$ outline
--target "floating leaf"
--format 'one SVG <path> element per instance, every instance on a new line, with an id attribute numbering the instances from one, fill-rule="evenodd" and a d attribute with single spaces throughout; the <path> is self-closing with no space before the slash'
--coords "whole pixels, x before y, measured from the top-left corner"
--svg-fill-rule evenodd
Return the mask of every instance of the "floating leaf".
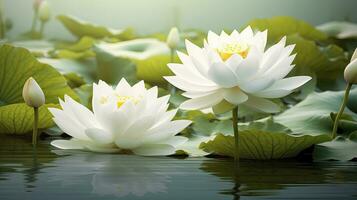
<path id="1" fill-rule="evenodd" d="M 297 55 L 293 63 L 297 65 L 294 69 L 295 74 L 304 75 L 310 75 L 311 73 L 315 73 L 318 79 L 324 79 L 335 80 L 338 76 L 342 74 L 345 66 L 347 65 L 348 61 L 343 49 L 335 45 L 329 45 L 325 47 L 320 47 L 313 41 L 307 40 L 298 35 L 292 35 L 287 38 L 287 43 L 296 45 L 293 53 L 296 53 Z"/>
<path id="2" fill-rule="evenodd" d="M 349 22 L 343 21 L 331 21 L 333 22 L 328 22 L 317 26 L 317 29 L 327 34 L 332 37 L 337 37 L 335 38 L 342 39 L 357 38 L 357 24 Z"/>
<path id="3" fill-rule="evenodd" d="M 116 84 L 119 82 L 121 78 L 125 78 L 131 83 L 135 82 L 136 78 L 135 69 L 135 63 L 131 60 L 127 58 L 117 57 L 107 52 L 100 48 L 96 47 L 94 49 L 96 53 L 97 67 L 98 67 L 97 74 L 98 79 L 102 80 L 110 84 Z"/>
<path id="4" fill-rule="evenodd" d="M 252 28 L 258 30 L 263 31 L 268 29 L 268 42 L 274 43 L 281 39 L 284 36 L 288 35 L 297 34 L 306 39 L 318 41 L 327 39 L 327 35 L 317 29 L 311 25 L 301 20 L 296 19 L 292 17 L 286 16 L 278 16 L 273 18 L 263 19 L 255 19 L 248 23 Z"/>
<path id="5" fill-rule="evenodd" d="M 160 55 L 158 56 L 153 56 L 144 60 L 138 60 L 135 62 L 137 67 L 137 75 L 138 79 L 140 79 L 144 80 L 149 83 L 156 84 L 163 84 L 168 82 L 162 77 L 167 76 L 171 76 L 172 74 L 171 70 L 168 68 L 167 64 L 171 62 L 171 59 L 169 55 Z M 178 57 L 175 57 L 173 62 L 179 62 Z"/>
<path id="6" fill-rule="evenodd" d="M 12 104 L 0 107 L 0 134 L 22 134 L 27 133 L 32 131 L 34 118 L 33 120 L 33 108 L 29 107 L 24 103 L 19 103 L 15 104 Z M 54 124 L 51 113 L 46 109 L 49 107 L 56 107 L 56 104 L 47 104 L 44 106 L 40 107 L 39 124 L 39 128 L 42 129 L 48 128 L 53 126 Z"/>
<path id="7" fill-rule="evenodd" d="M 85 51 L 91 48 L 93 48 L 92 47 L 96 41 L 94 38 L 86 36 L 85 36 L 81 38 L 80 39 L 80 40 L 74 43 L 59 43 L 55 46 L 59 49 L 65 49 L 70 51 L 79 52 Z"/>
<path id="8" fill-rule="evenodd" d="M 134 60 L 143 60 L 151 57 L 157 55 L 167 54 L 168 55 L 170 51 L 166 43 L 159 41 L 155 39 L 137 39 L 133 40 L 115 43 L 109 43 L 103 42 L 96 45 L 96 48 L 113 56 L 117 57 L 126 58 Z"/>
<path id="9" fill-rule="evenodd" d="M 320 161 L 321 160 L 333 160 L 346 161 L 354 159 L 352 158 L 357 158 L 357 132 L 354 132 L 350 134 L 349 138 L 345 138 L 341 136 L 336 137 L 336 139 L 332 141 L 323 143 L 316 146 L 313 154 L 314 160 Z"/>
<path id="10" fill-rule="evenodd" d="M 244 159 L 266 160 L 273 159 L 279 159 L 295 157 L 302 151 L 316 144 L 324 142 L 329 140 L 329 137 L 325 135 L 312 136 L 308 135 L 303 135 L 297 136 L 288 133 L 286 127 L 268 120 L 265 125 L 263 122 L 254 122 L 245 127 L 241 127 L 239 133 L 240 157 Z M 200 147 L 204 150 L 219 155 L 234 157 L 235 151 L 234 135 L 227 135 L 219 134 L 212 140 L 201 144 Z"/>
<path id="11" fill-rule="evenodd" d="M 274 118 L 276 122 L 280 123 L 292 130 L 295 134 L 302 133 L 312 135 L 327 134 L 331 134 L 332 130 L 333 122 L 331 119 L 330 114 L 332 112 L 338 112 L 344 93 L 343 91 L 339 92 L 329 92 L 316 93 L 318 92 L 312 93 L 304 100 Z M 347 108 L 346 107 L 345 113 L 353 117 L 353 119 L 357 119 L 357 114 L 354 113 Z M 357 90 L 355 89 L 351 91 L 351 94 L 357 92 Z"/>
<path id="12" fill-rule="evenodd" d="M 50 42 L 42 40 L 27 40 L 25 41 L 18 41 L 11 43 L 11 45 L 17 47 L 21 47 L 25 48 L 35 55 L 38 56 L 43 56 L 47 54 L 48 52 L 53 50 L 54 48 L 54 44 Z"/>
<path id="13" fill-rule="evenodd" d="M 128 40 L 133 38 L 133 30 L 129 28 L 123 30 L 119 29 L 113 29 L 98 25 L 90 23 L 69 15 L 59 15 L 57 17 L 66 28 L 74 35 L 78 37 L 89 36 L 93 37 L 94 38 L 99 38 L 112 37 L 117 38 L 121 40 Z"/>
<path id="14" fill-rule="evenodd" d="M 2 45 L 0 48 L 0 69 L 1 73 L 0 80 L 0 104 L 1 108 L 0 115 L 2 117 L 0 120 L 0 125 L 6 127 L 1 130 L 1 133 L 16 134 L 23 134 L 32 130 L 32 125 L 28 127 L 29 121 L 24 119 L 30 119 L 32 116 L 24 107 L 22 95 L 22 89 L 25 82 L 29 77 L 33 77 L 38 83 L 43 90 L 46 98 L 46 103 L 51 104 L 58 104 L 58 97 L 63 98 L 64 94 L 66 94 L 77 100 L 78 96 L 70 88 L 66 83 L 66 79 L 62 75 L 49 65 L 38 62 L 34 56 L 27 50 L 23 48 L 14 47 L 9 45 Z M 39 116 L 48 116 L 44 121 L 51 121 L 51 119 L 42 109 Z M 45 123 L 40 126 L 47 129 L 51 123 Z M 12 126 L 7 125 L 9 122 L 13 123 Z"/>

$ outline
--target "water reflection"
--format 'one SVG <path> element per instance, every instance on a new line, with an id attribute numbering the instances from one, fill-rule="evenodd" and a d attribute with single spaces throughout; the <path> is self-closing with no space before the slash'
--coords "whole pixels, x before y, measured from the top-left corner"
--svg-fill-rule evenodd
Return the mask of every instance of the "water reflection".
<path id="1" fill-rule="evenodd" d="M 225 181 L 229 181 L 233 183 L 233 187 L 221 191 L 222 194 L 232 195 L 234 199 L 240 199 L 241 196 L 269 196 L 280 195 L 281 190 L 287 190 L 294 187 L 301 187 L 318 185 L 351 184 L 353 188 L 355 183 L 357 183 L 357 163 L 306 163 L 298 162 L 293 160 L 289 161 L 245 161 L 241 162 L 239 168 L 234 163 L 232 160 L 223 159 L 205 160 L 201 166 L 202 170 L 218 177 Z M 351 199 L 357 195 L 357 191 L 352 194 L 347 194 Z"/>
<path id="2" fill-rule="evenodd" d="M 124 197 L 130 195 L 141 197 L 149 193 L 162 193 L 167 191 L 167 185 L 170 181 L 170 177 L 162 171 L 158 169 L 157 163 L 151 161 L 154 161 L 149 158 L 123 155 L 107 154 L 99 154 L 75 152 L 75 154 L 57 158 L 56 160 L 48 165 L 53 167 L 45 169 L 41 172 L 48 174 L 51 174 L 48 181 L 55 182 L 59 182 L 63 185 L 85 185 L 91 183 L 93 193 L 99 195 L 110 195 L 118 197 Z M 89 176 L 89 180 L 85 178 Z M 76 169 L 78 166 L 80 170 Z"/>
<path id="3" fill-rule="evenodd" d="M 167 157 L 145 157 L 111 154 L 97 154 L 74 151 L 53 151 L 47 141 L 41 141 L 36 151 L 32 148 L 30 139 L 19 139 L 13 137 L 9 138 L 0 138 L 0 200 L 21 199 L 51 200 L 60 199 L 75 199 L 98 200 L 127 199 L 131 200 L 152 199 L 156 200 L 177 199 L 278 199 L 287 199 L 291 198 L 300 199 L 354 199 L 357 195 L 357 163 L 339 163 L 335 162 L 319 163 L 305 163 L 294 161 L 275 161 L 263 162 L 242 160 L 239 170 L 235 169 L 234 161 L 227 159 L 194 158 L 182 159 Z"/>

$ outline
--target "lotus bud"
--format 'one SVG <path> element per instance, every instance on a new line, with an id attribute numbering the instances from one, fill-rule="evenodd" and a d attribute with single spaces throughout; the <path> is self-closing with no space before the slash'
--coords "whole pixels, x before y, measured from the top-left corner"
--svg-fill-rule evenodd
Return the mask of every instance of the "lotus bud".
<path id="1" fill-rule="evenodd" d="M 33 7 L 36 12 L 38 11 L 40 6 L 43 1 L 44 0 L 34 0 Z"/>
<path id="2" fill-rule="evenodd" d="M 180 37 L 178 29 L 176 27 L 172 27 L 170 31 L 167 38 L 167 42 L 166 40 L 168 46 L 172 49 L 176 49 L 179 44 L 180 40 Z"/>
<path id="3" fill-rule="evenodd" d="M 31 76 L 25 83 L 23 88 L 23 92 L 22 95 L 24 100 L 27 105 L 32 107 L 37 108 L 41 106 L 45 103 L 45 96 L 41 88 L 35 80 Z"/>
<path id="4" fill-rule="evenodd" d="M 39 12 L 39 19 L 43 22 L 45 22 L 49 20 L 50 16 L 50 9 L 48 4 L 47 1 L 42 1 L 42 3 L 40 4 L 38 12 Z"/>
<path id="5" fill-rule="evenodd" d="M 351 61 L 347 66 L 345 69 L 344 73 L 344 77 L 347 82 L 351 84 L 357 84 L 357 47 L 352 56 Z"/>

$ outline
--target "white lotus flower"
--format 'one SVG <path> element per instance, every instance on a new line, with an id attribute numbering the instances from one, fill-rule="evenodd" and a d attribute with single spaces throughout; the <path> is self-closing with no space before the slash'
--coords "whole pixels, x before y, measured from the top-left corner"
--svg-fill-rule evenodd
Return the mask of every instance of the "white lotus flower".
<path id="1" fill-rule="evenodd" d="M 172 27 L 170 31 L 167 38 L 166 42 L 170 49 L 176 49 L 179 44 L 180 40 L 180 35 L 178 30 L 177 27 Z"/>
<path id="2" fill-rule="evenodd" d="M 168 65 L 176 76 L 165 77 L 171 84 L 185 91 L 183 95 L 191 99 L 184 102 L 181 106 L 182 109 L 192 110 L 195 109 L 202 109 L 221 105 L 227 102 L 233 105 L 243 104 L 265 112 L 279 112 L 279 107 L 271 101 L 266 99 L 283 97 L 289 94 L 295 89 L 309 81 L 312 77 L 304 76 L 299 76 L 284 78 L 294 67 L 293 62 L 295 55 L 290 55 L 294 49 L 294 45 L 285 46 L 286 38 L 282 38 L 280 42 L 272 46 L 265 51 L 267 39 L 267 31 L 254 33 L 250 27 L 248 27 L 240 33 L 235 30 L 229 35 L 223 32 L 219 36 L 210 31 L 202 49 L 186 39 L 186 46 L 188 55 L 178 52 L 178 55 L 183 64 L 170 64 Z"/>
<path id="3" fill-rule="evenodd" d="M 357 48 L 356 48 L 351 58 L 351 60 L 350 62 L 345 69 L 344 73 L 344 77 L 347 82 L 351 84 L 357 84 Z"/>
<path id="4" fill-rule="evenodd" d="M 39 19 L 44 22 L 47 22 L 50 18 L 50 9 L 49 5 L 47 1 L 41 1 L 40 5 L 39 6 L 38 11 Z"/>
<path id="5" fill-rule="evenodd" d="M 131 87 L 123 78 L 114 90 L 103 81 L 93 85 L 93 98 L 92 102 L 93 112 L 92 112 L 66 95 L 65 101 L 60 101 L 63 110 L 52 108 L 50 110 L 54 117 L 55 123 L 65 132 L 74 138 L 70 140 L 55 140 L 51 144 L 62 149 L 79 149 L 100 152 L 116 152 L 120 150 L 129 151 L 139 155 L 169 155 L 175 152 L 175 147 L 185 142 L 187 138 L 175 135 L 188 126 L 192 122 L 187 120 L 181 120 L 171 121 L 178 110 L 167 111 L 169 96 L 170 95 L 158 98 L 158 91 L 157 87 L 146 90 L 143 80 Z"/>

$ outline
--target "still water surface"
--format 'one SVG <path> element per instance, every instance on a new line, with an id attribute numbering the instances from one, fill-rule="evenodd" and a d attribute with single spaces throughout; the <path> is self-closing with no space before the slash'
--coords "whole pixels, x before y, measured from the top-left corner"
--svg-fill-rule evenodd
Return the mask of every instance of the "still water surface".
<path id="1" fill-rule="evenodd" d="M 291 160 L 287 161 L 271 161 L 267 162 L 255 161 L 242 161 L 239 172 L 235 172 L 232 160 L 228 159 L 200 158 L 189 158 L 183 159 L 167 157 L 143 157 L 128 155 L 117 155 L 97 154 L 82 152 L 58 151 L 51 147 L 47 141 L 42 141 L 35 152 L 29 142 L 22 139 L 2 137 L 0 141 L 0 200 L 7 200 L 17 199 L 52 200 L 58 199 L 65 200 L 93 199 L 110 200 L 116 199 L 135 200 L 144 199 L 163 200 L 218 199 L 344 199 L 357 199 L 357 162 L 330 162 L 314 163 Z"/>

